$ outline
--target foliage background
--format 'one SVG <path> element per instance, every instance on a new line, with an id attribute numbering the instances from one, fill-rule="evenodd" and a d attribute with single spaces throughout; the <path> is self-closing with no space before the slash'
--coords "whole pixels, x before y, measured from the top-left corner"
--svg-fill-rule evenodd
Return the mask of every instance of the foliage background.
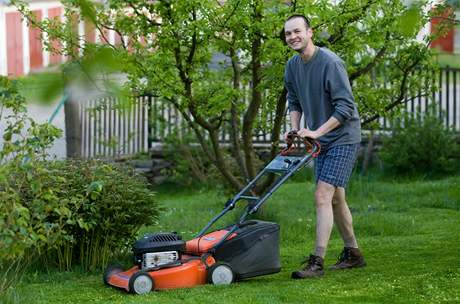
<path id="1" fill-rule="evenodd" d="M 284 66 L 292 54 L 281 39 L 284 20 L 294 13 L 305 14 L 311 18 L 317 44 L 330 48 L 345 61 L 363 123 L 369 126 L 379 117 L 397 115 L 401 104 L 415 96 L 430 96 L 434 85 L 424 81 L 436 68 L 428 45 L 434 37 L 429 35 L 422 41 L 415 40 L 417 33 L 430 18 L 444 10 L 445 4 L 440 3 L 434 11 L 426 9 L 427 1 L 415 1 L 408 5 L 399 0 L 291 1 L 233 0 L 217 2 L 210 0 L 175 1 L 113 0 L 102 3 L 95 3 L 85 0 L 65 1 L 65 20 L 36 20 L 25 4 L 15 0 L 16 4 L 31 23 L 40 28 L 50 37 L 47 47 L 52 51 L 59 52 L 73 59 L 72 79 L 103 72 L 121 72 L 129 78 L 123 91 L 133 94 L 149 94 L 160 97 L 179 112 L 186 123 L 178 133 L 199 143 L 203 154 L 232 188 L 240 189 L 245 181 L 255 176 L 261 163 L 252 143 L 253 135 L 260 131 L 271 135 L 271 158 L 277 153 L 281 125 L 285 117 L 286 103 L 283 81 Z M 100 33 L 103 44 L 97 45 L 81 39 L 76 29 L 80 19 Z M 219 135 L 225 131 L 229 137 L 229 150 L 225 151 L 219 147 Z M 106 34 L 112 29 L 121 40 L 121 44 L 111 44 Z M 273 180 L 269 178 L 259 189 L 264 190 Z M 447 25 L 439 28 L 438 36 L 448 29 Z M 250 86 L 246 96 L 240 88 Z M 62 49 L 55 49 L 56 41 L 61 42 Z M 82 44 L 84 57 L 80 56 L 79 49 Z M 268 119 L 270 113 L 274 113 L 273 119 Z"/>

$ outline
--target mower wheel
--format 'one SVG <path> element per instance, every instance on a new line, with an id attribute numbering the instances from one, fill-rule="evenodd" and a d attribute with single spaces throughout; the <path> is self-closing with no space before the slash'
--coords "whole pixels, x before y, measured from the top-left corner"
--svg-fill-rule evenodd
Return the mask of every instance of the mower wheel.
<path id="1" fill-rule="evenodd" d="M 109 265 L 106 269 L 103 276 L 103 281 L 105 285 L 109 286 L 109 284 L 108 282 L 110 277 L 115 274 L 118 273 L 122 272 L 123 270 L 122 266 L 118 265 L 119 264 L 115 264 L 113 265 Z"/>
<path id="2" fill-rule="evenodd" d="M 208 282 L 215 285 L 228 285 L 235 281 L 235 275 L 229 263 L 217 262 L 210 267 L 208 271 Z"/>
<path id="3" fill-rule="evenodd" d="M 145 272 L 140 271 L 136 273 L 129 279 L 129 291 L 132 293 L 137 294 L 139 295 L 148 293 L 154 289 L 154 282 L 152 278 L 149 274 Z"/>

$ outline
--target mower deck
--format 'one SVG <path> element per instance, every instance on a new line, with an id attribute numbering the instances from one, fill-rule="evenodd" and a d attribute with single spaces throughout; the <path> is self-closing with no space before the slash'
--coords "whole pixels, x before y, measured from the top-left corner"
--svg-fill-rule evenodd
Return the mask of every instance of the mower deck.
<path id="1" fill-rule="evenodd" d="M 149 271 L 142 271 L 137 265 L 125 271 L 117 272 L 107 276 L 107 283 L 115 287 L 123 289 L 129 292 L 132 292 L 132 287 L 130 283 L 135 274 L 140 273 L 148 274 L 152 279 L 154 283 L 152 290 L 156 290 L 191 287 L 207 283 L 207 271 L 206 266 L 203 262 L 201 257 L 195 256 L 183 255 L 181 261 L 181 265 Z M 209 266 L 213 265 L 215 261 L 211 255 L 206 258 L 206 264 Z"/>

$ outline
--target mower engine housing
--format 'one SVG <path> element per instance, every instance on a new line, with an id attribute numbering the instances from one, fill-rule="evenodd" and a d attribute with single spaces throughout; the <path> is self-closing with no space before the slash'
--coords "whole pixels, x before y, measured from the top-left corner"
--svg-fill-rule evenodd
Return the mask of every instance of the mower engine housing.
<path id="1" fill-rule="evenodd" d="M 180 235 L 173 233 L 155 233 L 151 234 L 148 234 L 136 241 L 133 247 L 133 252 L 135 263 L 143 269 L 147 269 L 156 268 L 179 261 L 181 257 L 181 253 L 185 250 L 185 242 Z"/>

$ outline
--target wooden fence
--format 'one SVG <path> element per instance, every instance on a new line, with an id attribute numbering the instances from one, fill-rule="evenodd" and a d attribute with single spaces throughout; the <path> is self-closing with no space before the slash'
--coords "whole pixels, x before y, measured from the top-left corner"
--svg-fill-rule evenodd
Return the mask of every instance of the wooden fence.
<path id="1" fill-rule="evenodd" d="M 425 113 L 432 102 L 434 102 L 439 105 L 438 110 L 438 116 L 443 119 L 444 122 L 447 127 L 452 127 L 456 132 L 460 132 L 460 68 L 441 68 L 437 74 L 433 74 L 431 78 L 422 80 L 424 84 L 430 82 L 435 85 L 438 89 L 431 94 L 431 96 L 425 97 L 421 96 L 410 99 L 406 99 L 404 109 L 410 115 L 414 116 L 418 113 Z M 379 121 L 382 130 L 391 130 L 391 121 L 385 118 L 380 118 Z M 418 95 L 421 95 L 419 91 Z"/>
<path id="2" fill-rule="evenodd" d="M 134 103 L 122 104 L 114 98 L 105 97 L 80 103 L 80 118 L 82 129 L 82 157 L 118 157 L 146 152 L 155 146 L 161 144 L 166 137 L 186 129 L 186 124 L 176 109 L 157 98 L 150 96 L 143 96 L 136 99 Z M 434 81 L 439 89 L 428 97 L 418 97 L 407 101 L 405 107 L 406 111 L 414 116 L 417 111 L 425 112 L 432 101 L 439 103 L 439 115 L 444 112 L 443 118 L 446 125 L 453 127 L 455 131 L 460 132 L 460 69 L 444 68 L 429 81 Z M 270 142 L 270 134 L 260 129 L 256 129 L 253 140 L 256 145 Z M 392 124 L 386 119 L 382 117 L 379 121 L 382 129 L 390 129 Z M 224 129 L 220 136 L 221 142 L 229 142 L 229 134 Z M 288 118 L 283 123 L 283 133 L 288 127 Z M 273 114 L 269 113 L 265 120 L 273 121 Z"/>
<path id="3" fill-rule="evenodd" d="M 110 97 L 104 97 L 98 99 L 80 102 L 80 114 L 82 141 L 82 157 L 94 157 L 98 156 L 111 157 L 119 157 L 125 155 L 130 155 L 148 151 L 152 144 L 149 140 L 149 108 L 152 101 L 152 97 L 143 97 L 139 98 L 133 103 L 120 104 L 116 98 Z"/>

